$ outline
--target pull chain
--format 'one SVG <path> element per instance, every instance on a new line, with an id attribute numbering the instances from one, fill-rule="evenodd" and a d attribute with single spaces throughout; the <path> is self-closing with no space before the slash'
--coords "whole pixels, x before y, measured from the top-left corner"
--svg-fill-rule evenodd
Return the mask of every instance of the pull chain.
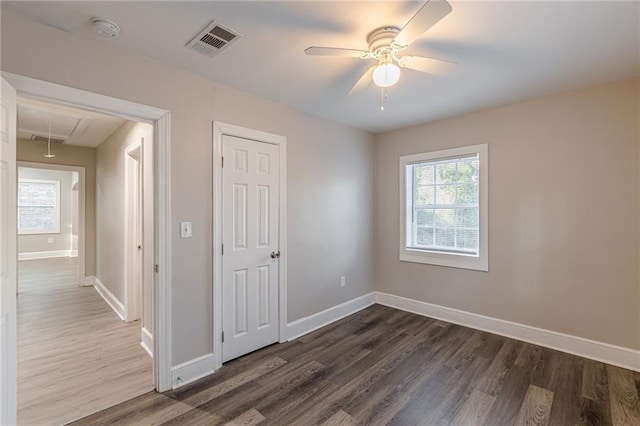
<path id="1" fill-rule="evenodd" d="M 380 110 L 383 111 L 384 111 L 384 103 L 385 101 L 388 97 L 389 96 L 387 90 L 386 92 L 386 88 L 381 88 L 381 105 Z"/>

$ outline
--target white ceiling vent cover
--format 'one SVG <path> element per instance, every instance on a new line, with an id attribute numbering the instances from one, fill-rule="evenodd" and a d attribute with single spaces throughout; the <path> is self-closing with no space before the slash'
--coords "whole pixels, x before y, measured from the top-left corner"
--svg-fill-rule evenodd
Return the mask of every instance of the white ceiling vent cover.
<path id="1" fill-rule="evenodd" d="M 48 136 L 31 135 L 31 140 L 41 142 L 48 142 L 49 140 Z M 51 143 L 59 144 L 63 144 L 66 140 L 62 139 L 51 137 L 50 142 L 51 140 Z"/>
<path id="2" fill-rule="evenodd" d="M 215 23 L 213 20 L 206 28 L 187 44 L 187 47 L 201 54 L 209 57 L 213 57 L 223 50 L 227 48 L 242 37 L 242 35 L 234 31 Z"/>

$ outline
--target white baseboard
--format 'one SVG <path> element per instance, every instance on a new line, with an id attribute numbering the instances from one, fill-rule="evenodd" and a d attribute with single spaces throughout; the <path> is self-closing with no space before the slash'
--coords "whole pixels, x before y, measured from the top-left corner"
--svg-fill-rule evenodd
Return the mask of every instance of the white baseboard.
<path id="1" fill-rule="evenodd" d="M 140 343 L 143 349 L 148 353 L 151 358 L 153 358 L 153 335 L 144 327 L 142 327 L 141 330 L 141 343 Z"/>
<path id="2" fill-rule="evenodd" d="M 214 366 L 215 362 L 213 352 L 172 367 L 171 373 L 172 387 L 174 389 L 181 387 L 197 380 L 213 373 L 215 370 Z"/>
<path id="3" fill-rule="evenodd" d="M 640 351 L 552 331 L 472 313 L 380 292 L 376 292 L 375 299 L 377 303 L 394 308 L 445 321 L 531 343 L 628 369 L 640 372 Z"/>
<path id="4" fill-rule="evenodd" d="M 288 340 L 293 340 L 336 321 L 359 311 L 375 303 L 375 293 L 372 292 L 317 313 L 310 316 L 299 319 L 287 324 L 287 332 Z"/>
<path id="5" fill-rule="evenodd" d="M 104 285 L 96 276 L 95 278 L 93 286 L 100 295 L 106 302 L 123 321 L 125 320 L 125 311 L 124 306 Z"/>
<path id="6" fill-rule="evenodd" d="M 40 259 L 51 258 L 70 257 L 74 256 L 71 250 L 54 250 L 52 251 L 30 252 L 24 252 L 18 254 L 18 260 L 25 260 Z M 77 257 L 77 250 L 75 255 Z"/>
<path id="7" fill-rule="evenodd" d="M 82 286 L 92 286 L 95 284 L 96 278 L 95 276 L 81 276 L 79 281 L 79 285 Z"/>

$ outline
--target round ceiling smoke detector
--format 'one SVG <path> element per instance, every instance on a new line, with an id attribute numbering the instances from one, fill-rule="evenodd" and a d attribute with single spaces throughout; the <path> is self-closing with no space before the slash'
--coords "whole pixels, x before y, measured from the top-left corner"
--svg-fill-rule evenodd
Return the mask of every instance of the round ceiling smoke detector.
<path id="1" fill-rule="evenodd" d="M 91 22 L 95 31 L 100 35 L 107 38 L 115 38 L 119 36 L 120 31 L 120 27 L 114 22 L 110 20 L 103 18 L 92 18 Z"/>

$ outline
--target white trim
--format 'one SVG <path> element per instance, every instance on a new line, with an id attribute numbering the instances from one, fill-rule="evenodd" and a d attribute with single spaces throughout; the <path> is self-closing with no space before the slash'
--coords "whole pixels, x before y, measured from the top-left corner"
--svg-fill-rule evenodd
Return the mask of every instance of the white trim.
<path id="1" fill-rule="evenodd" d="M 100 278 L 95 277 L 93 286 L 98 293 L 120 318 L 123 322 L 125 319 L 125 311 L 123 303 L 118 300 L 104 285 L 99 279 Z"/>
<path id="2" fill-rule="evenodd" d="M 154 159 L 155 243 L 155 262 L 158 266 L 158 272 L 154 274 L 154 355 L 154 371 L 153 378 L 156 390 L 162 392 L 171 389 L 171 237 L 171 169 L 170 112 L 166 110 L 94 93 L 57 84 L 9 73 L 3 71 L 2 75 L 22 96 L 74 107 L 88 109 L 129 119 L 150 123 L 154 125 Z"/>
<path id="3" fill-rule="evenodd" d="M 215 371 L 215 358 L 213 353 L 210 353 L 172 367 L 171 375 L 172 386 L 173 390 L 186 385 L 211 374 Z"/>
<path id="4" fill-rule="evenodd" d="M 488 188 L 489 184 L 488 175 L 489 160 L 488 153 L 488 143 L 443 150 L 403 156 L 399 156 L 399 260 L 403 261 L 475 270 L 486 272 L 489 268 L 488 237 Z M 465 156 L 471 154 L 479 154 L 479 246 L 478 255 L 472 255 L 456 254 L 426 250 L 407 249 L 406 245 L 407 233 L 406 226 L 407 220 L 407 199 L 409 192 L 406 186 L 407 175 L 406 166 L 421 162 Z"/>
<path id="5" fill-rule="evenodd" d="M 70 257 L 74 257 L 72 251 L 73 250 L 55 250 L 53 251 L 29 252 L 23 252 L 18 254 L 18 260 L 22 261 L 23 260 L 40 259 L 53 258 Z M 77 250 L 76 255 L 77 257 Z"/>
<path id="6" fill-rule="evenodd" d="M 145 351 L 147 352 L 149 356 L 153 358 L 153 354 L 152 350 L 153 346 L 153 337 L 152 333 L 148 331 L 145 327 L 141 327 L 141 340 L 140 344 Z"/>
<path id="7" fill-rule="evenodd" d="M 171 218 L 171 145 L 170 141 L 171 129 L 171 117 L 169 111 L 165 113 L 155 121 L 153 152 L 154 159 L 153 166 L 154 182 L 153 186 L 155 210 L 154 220 L 155 234 L 155 263 L 157 270 L 155 274 L 154 320 L 153 324 L 154 336 L 154 383 L 158 392 L 163 392 L 171 389 L 171 369 L 172 365 L 171 356 L 172 333 L 171 290 L 171 257 L 172 253 L 171 238 L 172 233 Z"/>
<path id="8" fill-rule="evenodd" d="M 376 291 L 376 302 L 382 305 L 476 329 L 542 346 L 635 371 L 640 371 L 640 351 L 557 332 L 494 318 L 415 300 Z"/>
<path id="9" fill-rule="evenodd" d="M 47 102 L 53 100 L 56 104 L 87 109 L 129 119 L 151 123 L 168 112 L 162 109 L 125 100 L 90 92 L 83 90 L 35 79 L 3 71 L 2 76 L 15 88 L 19 95 Z"/>
<path id="10" fill-rule="evenodd" d="M 290 341 L 330 324 L 366 308 L 376 303 L 376 297 L 375 292 L 372 292 L 314 314 L 294 321 L 287 325 L 288 340 Z"/>
<path id="11" fill-rule="evenodd" d="M 79 253 L 79 251 L 77 250 L 69 250 L 69 257 L 78 257 Z"/>
<path id="12" fill-rule="evenodd" d="M 77 237 L 78 239 L 78 248 L 77 252 L 78 260 L 78 282 L 80 286 L 84 285 L 84 276 L 86 269 L 85 261 L 86 257 L 85 249 L 86 245 L 86 235 L 85 231 L 86 225 L 86 171 L 84 166 L 72 166 L 56 164 L 32 162 L 21 161 L 17 161 L 18 167 L 23 167 L 74 172 L 78 173 L 78 220 L 79 228 Z"/>
<path id="13" fill-rule="evenodd" d="M 231 124 L 213 121 L 213 218 L 213 304 L 213 349 L 215 370 L 222 365 L 222 344 L 221 340 L 222 326 L 222 258 L 221 253 L 222 233 L 222 140 L 224 135 L 238 137 L 278 145 L 280 149 L 280 175 L 279 234 L 279 250 L 281 254 L 279 261 L 279 342 L 287 341 L 287 243 L 286 176 L 286 137 L 269 133 L 246 128 Z"/>

